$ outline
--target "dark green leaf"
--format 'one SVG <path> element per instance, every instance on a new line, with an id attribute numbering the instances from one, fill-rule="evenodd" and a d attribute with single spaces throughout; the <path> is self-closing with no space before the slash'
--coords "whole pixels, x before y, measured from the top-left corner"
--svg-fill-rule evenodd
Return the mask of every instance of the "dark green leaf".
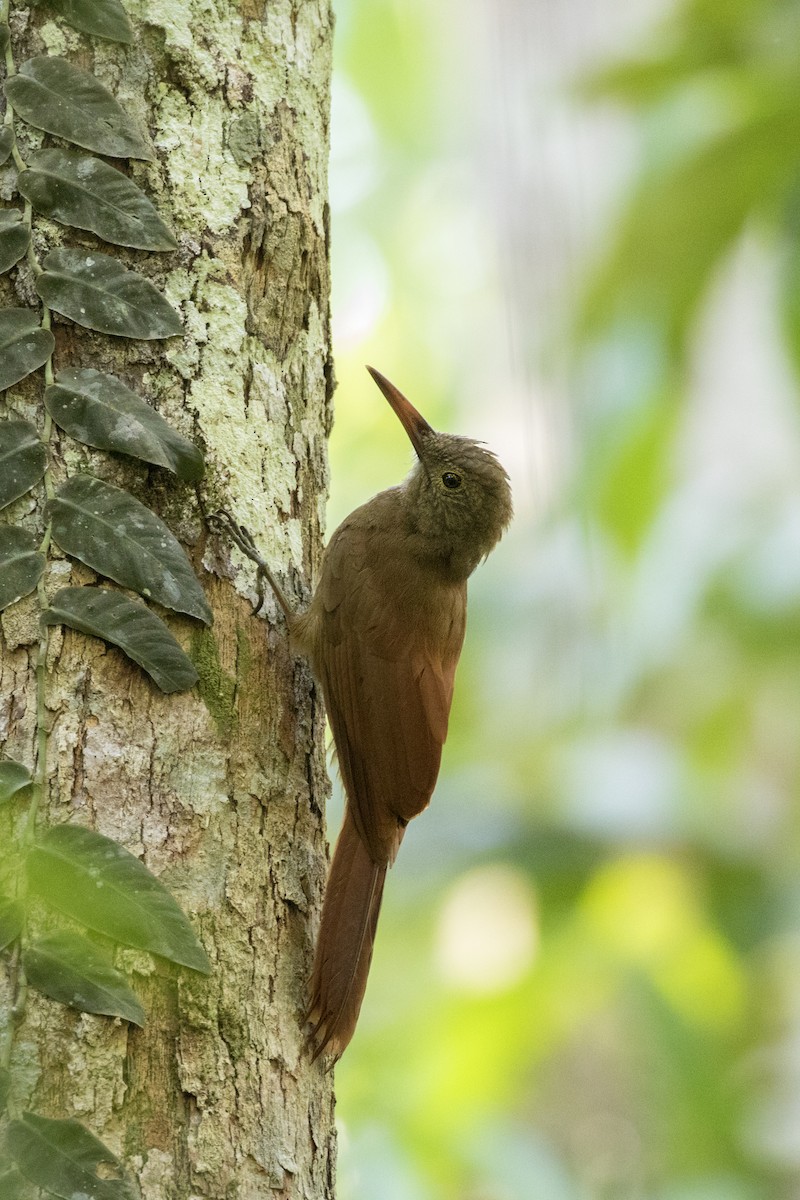
<path id="1" fill-rule="evenodd" d="M 46 829 L 27 859 L 30 886 L 49 903 L 91 928 L 127 945 L 146 950 L 204 973 L 210 970 L 208 960 L 187 919 L 166 889 L 141 862 L 116 842 L 82 826 L 62 825 Z"/>
<path id="2" fill-rule="evenodd" d="M 0 274 L 5 273 L 25 254 L 30 240 L 30 230 L 27 224 L 23 222 L 21 212 L 13 209 L 0 209 Z"/>
<path id="3" fill-rule="evenodd" d="M 126 12 L 118 0 L 46 0 L 47 5 L 61 14 L 64 20 L 78 30 L 100 38 L 125 43 L 132 43 L 133 34 Z"/>
<path id="4" fill-rule="evenodd" d="M 63 249 L 50 252 L 44 261 L 44 273 L 37 278 L 36 289 L 47 305 L 81 325 L 107 334 L 147 340 L 176 336 L 182 332 L 182 323 L 178 314 L 152 283 L 139 274 L 125 270 L 113 257 L 96 252 Z"/>
<path id="5" fill-rule="evenodd" d="M 7 389 L 44 364 L 54 349 L 55 341 L 50 331 L 41 328 L 37 314 L 30 309 L 13 308 L 0 311 L 0 391 Z"/>
<path id="6" fill-rule="evenodd" d="M 747 122 L 704 143 L 696 152 L 647 177 L 638 189 L 620 226 L 618 240 L 593 279 L 582 313 L 584 332 L 607 326 L 622 316 L 638 322 L 649 320 L 664 330 L 671 345 L 681 345 L 698 302 L 723 254 L 740 234 L 748 218 L 776 203 L 794 178 L 800 156 L 800 130 L 794 98 L 788 105 L 780 93 L 770 106 Z"/>
<path id="7" fill-rule="evenodd" d="M 11 126 L 3 126 L 0 130 L 0 165 L 6 162 L 11 153 L 14 143 L 14 134 Z"/>
<path id="8" fill-rule="evenodd" d="M 4 609 L 32 591 L 36 586 L 45 568 L 45 556 L 39 552 L 36 540 L 30 532 L 16 526 L 0 526 L 0 612 Z"/>
<path id="9" fill-rule="evenodd" d="M 139 1026 L 144 1025 L 145 1013 L 135 994 L 128 985 L 124 976 L 94 944 L 82 936 L 71 932 L 62 931 L 40 939 L 23 951 L 23 964 L 29 984 L 48 997 L 81 1011 L 119 1017 Z"/>
<path id="10" fill-rule="evenodd" d="M 4 1113 L 6 1108 L 10 1089 L 11 1078 L 8 1070 L 4 1067 L 0 1067 L 0 1113 Z M 0 1189 L 0 1196 L 5 1195 Z M 0 1163 L 0 1170 L 4 1164 Z"/>
<path id="11" fill-rule="evenodd" d="M 125 111 L 93 75 L 77 68 L 66 60 L 56 56 L 39 56 L 23 63 L 18 74 L 6 80 L 5 92 L 16 112 L 31 125 L 61 137 L 86 149 L 113 157 L 130 157 L 150 160 L 154 157 Z"/>
<path id="12" fill-rule="evenodd" d="M 167 693 L 187 690 L 197 682 L 198 676 L 194 666 L 161 619 L 144 606 L 128 599 L 122 594 L 105 589 L 85 587 L 64 588 L 56 594 L 49 609 L 42 614 L 42 620 L 48 625 L 65 624 L 84 633 L 101 638 L 119 647 L 151 676 L 160 689 Z"/>
<path id="13" fill-rule="evenodd" d="M 87 368 L 60 372 L 56 383 L 45 390 L 45 404 L 56 423 L 78 441 L 102 449 L 130 455 L 165 467 L 186 481 L 196 481 L 203 473 L 203 456 L 193 443 L 179 434 L 154 410 L 115 376 Z"/>
<path id="14" fill-rule="evenodd" d="M 181 546 L 161 519 L 126 492 L 87 475 L 77 475 L 63 484 L 47 508 L 54 539 L 63 550 L 105 576 L 167 607 L 211 623 L 212 616 L 199 583 Z"/>
<path id="15" fill-rule="evenodd" d="M 25 914 L 23 906 L 17 901 L 4 897 L 0 897 L 0 950 L 4 950 L 19 937 L 23 927 Z"/>
<path id="16" fill-rule="evenodd" d="M 131 1200 L 131 1193 L 121 1177 L 121 1163 L 95 1136 L 75 1120 L 54 1120 L 26 1112 L 21 1119 L 10 1122 L 7 1134 L 8 1152 L 24 1176 L 32 1183 L 65 1200 Z M 98 1173 L 98 1168 L 103 1168 L 103 1178 Z M 108 1179 L 111 1170 L 117 1177 Z"/>
<path id="17" fill-rule="evenodd" d="M 91 231 L 107 241 L 124 246 L 149 250 L 171 250 L 177 247 L 176 241 L 150 201 L 137 185 L 118 170 L 99 159 L 77 151 L 46 149 L 36 153 L 30 158 L 29 168 L 18 175 L 17 188 L 38 212 L 68 225 Z"/>
<path id="18" fill-rule="evenodd" d="M 10 37 L 10 31 L 7 24 L 0 24 L 0 52 L 5 51 L 5 50 L 9 43 Z"/>
<path id="19" fill-rule="evenodd" d="M 0 509 L 30 490 L 43 475 L 46 465 L 46 448 L 40 439 L 34 426 L 22 419 L 11 418 L 0 421 Z"/>
<path id="20" fill-rule="evenodd" d="M 31 772 L 23 765 L 15 761 L 8 760 L 0 762 L 0 804 L 4 804 L 14 797 L 17 793 L 30 786 L 32 782 Z"/>

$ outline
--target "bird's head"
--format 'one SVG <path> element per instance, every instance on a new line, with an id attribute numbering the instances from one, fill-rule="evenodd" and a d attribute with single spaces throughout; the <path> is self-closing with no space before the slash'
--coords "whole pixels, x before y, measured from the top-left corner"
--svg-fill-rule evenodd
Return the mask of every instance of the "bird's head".
<path id="1" fill-rule="evenodd" d="M 417 461 L 404 485 L 410 532 L 419 538 L 423 552 L 451 563 L 465 578 L 495 546 L 511 519 L 513 510 L 508 475 L 494 454 L 482 444 L 468 438 L 435 431 L 399 390 L 379 372 L 369 367 L 370 373 L 403 425 L 417 455 Z"/>

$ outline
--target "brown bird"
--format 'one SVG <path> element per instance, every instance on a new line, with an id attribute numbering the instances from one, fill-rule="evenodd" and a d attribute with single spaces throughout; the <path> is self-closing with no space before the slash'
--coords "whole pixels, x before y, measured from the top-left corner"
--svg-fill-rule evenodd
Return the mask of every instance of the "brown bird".
<path id="1" fill-rule="evenodd" d="M 436 783 L 452 700 L 455 672 L 464 639 L 468 577 L 499 540 L 513 513 L 508 476 L 495 456 L 474 440 L 434 431 L 398 389 L 376 370 L 367 368 L 407 432 L 418 457 L 406 481 L 377 495 L 349 515 L 332 535 L 323 557 L 320 579 L 307 612 L 294 615 L 264 561 L 254 554 L 245 530 L 233 526 L 234 539 L 260 565 L 287 616 L 292 641 L 309 659 L 324 696 L 346 795 L 346 811 L 330 869 L 310 986 L 309 1016 L 315 1057 L 326 1050 L 338 1060 L 353 1035 L 366 987 L 387 868 L 393 863 L 408 822 L 427 806 Z"/>

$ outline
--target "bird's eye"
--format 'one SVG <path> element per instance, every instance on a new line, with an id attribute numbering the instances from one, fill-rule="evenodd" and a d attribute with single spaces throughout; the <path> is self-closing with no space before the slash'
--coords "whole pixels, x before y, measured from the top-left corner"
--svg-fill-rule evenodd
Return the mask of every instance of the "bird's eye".
<path id="1" fill-rule="evenodd" d="M 461 487 L 461 476 L 453 472 L 445 472 L 442 476 L 442 481 L 447 488 L 454 489 Z"/>

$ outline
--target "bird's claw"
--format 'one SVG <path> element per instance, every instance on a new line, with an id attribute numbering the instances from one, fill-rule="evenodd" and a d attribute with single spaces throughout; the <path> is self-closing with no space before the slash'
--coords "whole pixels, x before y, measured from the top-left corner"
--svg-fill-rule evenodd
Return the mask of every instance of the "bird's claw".
<path id="1" fill-rule="evenodd" d="M 253 538 L 248 529 L 237 522 L 229 511 L 223 508 L 210 515 L 212 522 L 219 526 L 224 527 L 226 531 L 245 556 L 255 563 L 258 569 L 256 574 L 257 586 L 257 603 L 254 609 L 254 615 L 258 615 L 264 605 L 266 598 L 264 583 L 265 577 L 268 573 L 267 565 L 262 557 L 258 552 Z"/>
<path id="2" fill-rule="evenodd" d="M 259 553 L 252 535 L 246 527 L 238 523 L 228 510 L 222 508 L 210 515 L 211 522 L 225 529 L 242 553 L 257 565 L 257 603 L 254 610 L 256 616 L 263 608 L 266 599 L 265 581 L 271 586 L 281 607 L 288 616 L 290 611 L 280 588 L 275 580 L 267 563 Z"/>

